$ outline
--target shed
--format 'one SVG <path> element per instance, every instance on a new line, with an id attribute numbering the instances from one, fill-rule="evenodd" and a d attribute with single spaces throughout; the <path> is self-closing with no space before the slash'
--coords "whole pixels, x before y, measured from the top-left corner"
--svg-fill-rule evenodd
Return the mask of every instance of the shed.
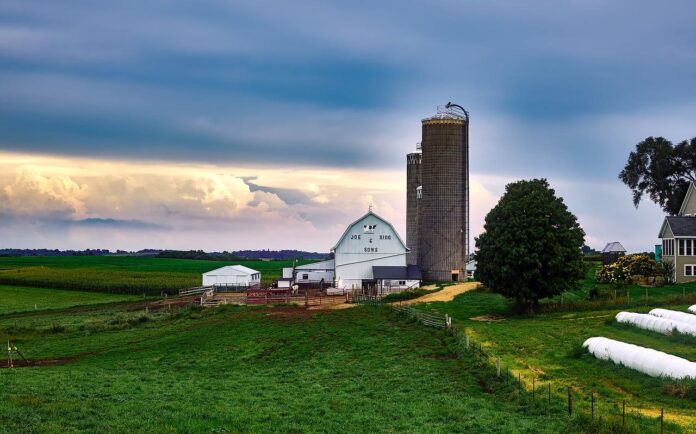
<path id="1" fill-rule="evenodd" d="M 202 278 L 202 282 L 203 286 L 217 286 L 243 288 L 256 286 L 260 286 L 261 275 L 259 271 L 240 265 L 226 266 L 203 273 Z"/>
<path id="2" fill-rule="evenodd" d="M 420 268 L 416 265 L 408 265 L 404 266 L 372 266 L 373 279 L 377 282 L 377 289 L 383 294 L 411 289 L 418 288 L 422 279 L 422 274 Z"/>
<path id="3" fill-rule="evenodd" d="M 626 250 L 619 241 L 608 243 L 602 251 L 601 254 L 603 264 L 606 265 L 610 264 L 616 261 L 620 257 L 626 255 Z"/>

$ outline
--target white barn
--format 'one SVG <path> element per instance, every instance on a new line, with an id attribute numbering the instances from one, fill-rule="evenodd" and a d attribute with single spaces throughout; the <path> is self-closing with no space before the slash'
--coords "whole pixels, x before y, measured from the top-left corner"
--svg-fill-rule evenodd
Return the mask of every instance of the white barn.
<path id="1" fill-rule="evenodd" d="M 261 275 L 259 271 L 240 265 L 229 265 L 202 274 L 202 286 L 222 286 L 243 287 L 260 286 Z"/>
<path id="2" fill-rule="evenodd" d="M 373 272 L 373 267 L 400 267 L 406 270 L 406 255 L 409 250 L 394 228 L 389 222 L 370 211 L 349 226 L 332 249 L 335 257 L 335 287 L 344 290 L 352 290 L 361 289 L 372 292 L 377 290 L 379 283 Z M 410 280 L 399 274 L 399 281 Z M 397 270 L 390 268 L 388 272 L 393 273 Z M 386 280 L 387 277 L 378 276 Z"/>

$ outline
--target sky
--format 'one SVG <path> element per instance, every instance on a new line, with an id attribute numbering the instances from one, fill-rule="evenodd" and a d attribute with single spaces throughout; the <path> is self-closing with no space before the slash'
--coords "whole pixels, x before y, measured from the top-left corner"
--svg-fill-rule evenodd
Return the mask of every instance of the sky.
<path id="1" fill-rule="evenodd" d="M 482 231 L 485 214 L 496 204 L 508 182 L 544 176 L 580 221 L 590 246 L 601 249 L 609 241 L 621 241 L 629 251 L 652 251 L 664 213 L 648 200 L 634 208 L 629 189 L 616 178 L 634 145 L 648 136 L 663 136 L 675 142 L 696 136 L 696 34 L 694 2 L 600 1 L 310 1 L 73 1 L 3 0 L 0 4 L 0 248 L 102 248 L 133 250 L 149 248 L 221 250 L 293 248 L 327 252 L 348 224 L 366 212 L 369 205 L 405 234 L 405 156 L 420 140 L 420 120 L 435 113 L 437 106 L 452 100 L 470 111 L 471 239 Z"/>

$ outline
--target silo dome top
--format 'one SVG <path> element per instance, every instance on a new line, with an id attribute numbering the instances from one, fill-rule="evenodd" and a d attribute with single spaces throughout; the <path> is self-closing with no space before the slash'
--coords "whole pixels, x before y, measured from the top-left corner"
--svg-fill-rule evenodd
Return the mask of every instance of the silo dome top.
<path id="1" fill-rule="evenodd" d="M 446 105 L 437 107 L 437 113 L 433 116 L 421 120 L 424 122 L 427 121 L 445 120 L 462 121 L 468 121 L 469 115 L 467 111 L 462 107 L 456 104 L 449 102 Z"/>

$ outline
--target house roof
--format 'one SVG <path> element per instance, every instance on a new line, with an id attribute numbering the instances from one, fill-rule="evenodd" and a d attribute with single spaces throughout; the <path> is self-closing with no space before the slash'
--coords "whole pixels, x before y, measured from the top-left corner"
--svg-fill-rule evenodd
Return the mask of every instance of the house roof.
<path id="1" fill-rule="evenodd" d="M 422 275 L 420 269 L 417 265 L 410 265 L 406 266 L 372 266 L 373 274 L 373 278 L 379 280 L 383 279 L 404 280 L 422 280 Z"/>
<path id="2" fill-rule="evenodd" d="M 344 232 L 336 243 L 332 248 L 331 251 L 335 251 L 336 249 L 347 235 L 352 227 L 365 218 L 370 215 L 375 217 L 380 220 L 391 228 L 394 233 L 399 241 L 407 251 L 411 251 L 410 250 L 403 241 L 391 223 L 381 217 L 370 210 L 364 215 L 347 226 Z"/>
<path id="3" fill-rule="evenodd" d="M 229 265 L 209 271 L 202 274 L 207 275 L 243 275 L 260 274 L 260 272 L 258 271 L 242 265 Z"/>
<path id="4" fill-rule="evenodd" d="M 696 217 L 688 216 L 668 216 L 664 219 L 669 226 L 673 233 L 674 237 L 696 237 Z"/>
<path id="5" fill-rule="evenodd" d="M 696 184 L 693 182 L 691 182 L 684 199 L 680 208 L 679 215 L 682 216 L 685 214 L 687 205 L 695 191 L 696 191 Z"/>
<path id="6" fill-rule="evenodd" d="M 612 242 L 608 243 L 602 251 L 602 253 L 606 253 L 621 252 L 625 253 L 626 249 L 623 247 L 621 243 L 617 241 L 618 242 Z"/>

